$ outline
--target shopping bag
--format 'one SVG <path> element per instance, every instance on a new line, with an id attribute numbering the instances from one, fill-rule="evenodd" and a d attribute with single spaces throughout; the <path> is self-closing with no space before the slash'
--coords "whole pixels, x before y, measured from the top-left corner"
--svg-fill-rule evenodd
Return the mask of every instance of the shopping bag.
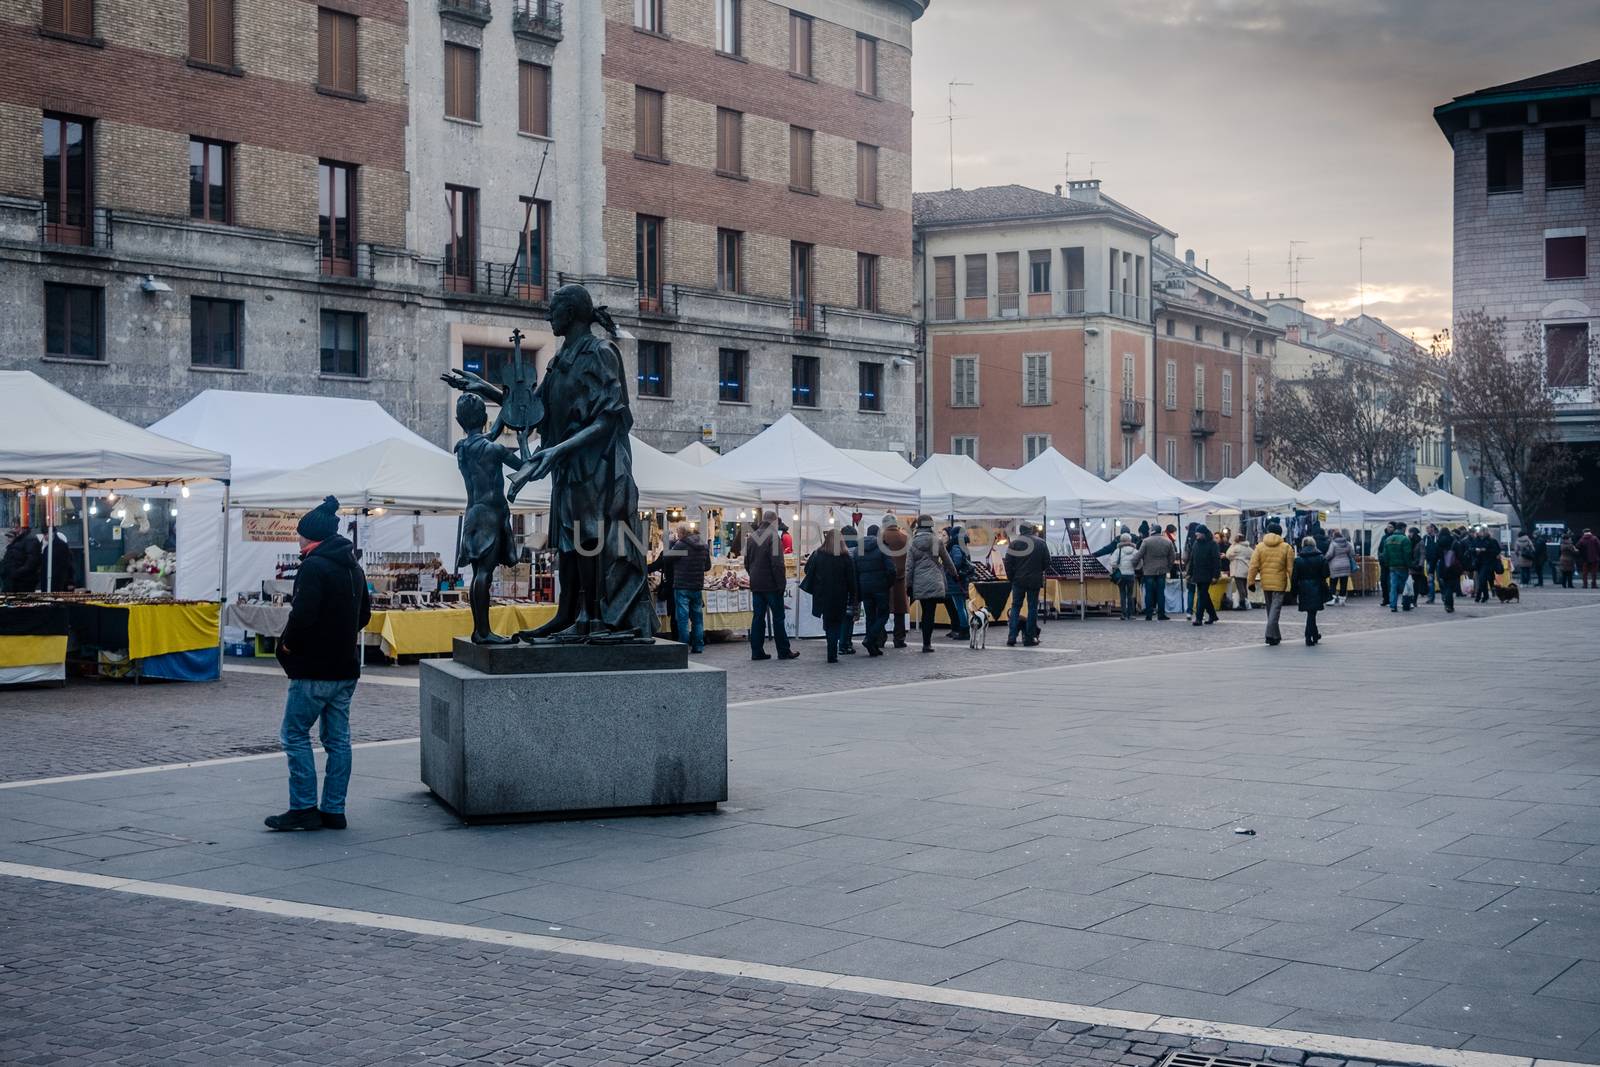
<path id="1" fill-rule="evenodd" d="M 1169 579 L 1165 584 L 1164 600 L 1166 612 L 1171 613 L 1182 614 L 1187 610 L 1185 584 L 1180 580 L 1173 580 Z"/>
<path id="2" fill-rule="evenodd" d="M 1414 600 L 1416 593 L 1414 578 L 1408 575 L 1404 585 L 1402 594 L 1404 598 Z"/>
<path id="3" fill-rule="evenodd" d="M 1460 580 L 1461 595 L 1466 596 L 1472 595 L 1475 589 L 1475 583 L 1473 579 L 1469 577 L 1463 576 Z"/>
<path id="4" fill-rule="evenodd" d="M 1266 602 L 1265 591 L 1259 584 L 1250 588 L 1248 592 L 1249 603 L 1253 606 L 1264 606 Z"/>

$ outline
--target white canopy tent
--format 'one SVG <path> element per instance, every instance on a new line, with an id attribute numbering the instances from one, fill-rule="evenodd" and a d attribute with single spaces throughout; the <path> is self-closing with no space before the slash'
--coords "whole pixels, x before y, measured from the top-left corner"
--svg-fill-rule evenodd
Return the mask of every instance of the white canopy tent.
<path id="1" fill-rule="evenodd" d="M 1387 499 L 1366 489 L 1344 474 L 1333 472 L 1321 472 L 1300 491 L 1309 498 L 1332 498 L 1334 505 L 1327 509 L 1330 513 L 1330 522 L 1342 525 L 1364 526 L 1368 524 L 1395 521 L 1418 521 L 1424 516 L 1420 504 L 1409 504 L 1401 500 Z"/>
<path id="2" fill-rule="evenodd" d="M 695 441 L 671 455 L 675 458 L 694 467 L 702 467 L 720 458 L 720 454 L 699 441 Z"/>
<path id="3" fill-rule="evenodd" d="M 1464 500 L 1458 507 L 1441 499 L 1435 502 L 1436 506 L 1430 506 L 1424 496 L 1412 490 L 1396 477 L 1378 491 L 1377 495 L 1382 499 L 1413 508 L 1420 513 L 1424 522 L 1465 522 L 1469 519 L 1470 507 Z"/>
<path id="4" fill-rule="evenodd" d="M 390 438 L 293 471 L 259 480 L 233 494 L 233 506 L 268 509 L 308 509 L 330 494 L 338 498 L 343 507 L 356 509 L 387 508 L 436 512 L 465 510 L 465 490 L 454 455 L 429 444 Z"/>
<path id="5" fill-rule="evenodd" d="M 681 507 L 695 509 L 753 507 L 759 498 L 754 488 L 716 473 L 709 465 L 697 466 L 654 448 L 636 437 L 631 437 L 633 472 L 639 495 L 639 504 L 645 508 L 666 508 Z M 549 506 L 550 482 L 544 479 L 526 486 L 512 507 L 519 510 L 544 510 Z"/>
<path id="6" fill-rule="evenodd" d="M 904 482 L 918 470 L 898 452 L 855 449 L 839 449 L 840 452 L 877 473 L 896 481 Z"/>
<path id="7" fill-rule="evenodd" d="M 915 488 L 881 475 L 841 452 L 789 413 L 743 445 L 706 466 L 712 473 L 749 485 L 764 503 L 843 505 L 868 504 L 911 510 L 920 507 L 920 492 Z"/>
<path id="8" fill-rule="evenodd" d="M 1020 469 L 994 471 L 996 477 L 1018 491 L 1039 494 L 1044 498 L 1044 508 L 1038 514 L 1061 518 L 1097 518 L 1138 516 L 1158 510 L 1154 500 L 1102 480 L 1050 447 Z"/>
<path id="9" fill-rule="evenodd" d="M 1228 504 L 1230 510 L 1245 511 L 1284 512 L 1295 510 L 1330 511 L 1336 508 L 1338 499 L 1331 494 L 1321 495 L 1300 491 L 1284 483 L 1254 461 L 1237 476 L 1220 480 L 1209 492 L 1214 499 Z"/>
<path id="10" fill-rule="evenodd" d="M 1467 522 L 1485 525 L 1509 525 L 1509 517 L 1505 514 L 1473 503 L 1443 490 L 1435 490 L 1422 497 L 1424 507 L 1431 512 L 1441 516 L 1447 512 L 1453 513 L 1465 511 Z"/>
<path id="11" fill-rule="evenodd" d="M 931 456 L 905 480 L 905 484 L 918 488 L 921 495 L 921 511 L 932 515 L 984 518 L 1022 518 L 1043 516 L 1046 498 L 1016 489 L 987 472 L 967 455 L 936 454 Z"/>
<path id="12" fill-rule="evenodd" d="M 1174 515 L 1203 514 L 1229 509 L 1232 505 L 1225 501 L 1219 501 L 1205 491 L 1180 481 L 1165 471 L 1149 455 L 1142 455 L 1123 472 L 1110 480 L 1109 486 L 1149 500 L 1157 513 Z"/>

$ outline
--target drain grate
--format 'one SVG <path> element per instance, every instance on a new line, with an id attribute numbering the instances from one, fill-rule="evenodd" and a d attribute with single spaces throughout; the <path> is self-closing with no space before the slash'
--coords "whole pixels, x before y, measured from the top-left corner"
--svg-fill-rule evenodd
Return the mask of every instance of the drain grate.
<path id="1" fill-rule="evenodd" d="M 1176 1051 L 1167 1058 L 1161 1067 L 1268 1067 L 1258 1061 L 1230 1057 L 1206 1055 L 1182 1051 Z"/>

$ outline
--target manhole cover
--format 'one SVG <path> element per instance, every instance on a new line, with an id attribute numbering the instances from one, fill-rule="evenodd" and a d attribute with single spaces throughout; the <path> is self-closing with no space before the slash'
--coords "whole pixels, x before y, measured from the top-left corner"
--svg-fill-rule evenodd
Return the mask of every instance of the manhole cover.
<path id="1" fill-rule="evenodd" d="M 1266 1067 L 1259 1062 L 1236 1058 L 1198 1054 L 1190 1052 L 1179 1051 L 1171 1054 L 1162 1067 Z"/>

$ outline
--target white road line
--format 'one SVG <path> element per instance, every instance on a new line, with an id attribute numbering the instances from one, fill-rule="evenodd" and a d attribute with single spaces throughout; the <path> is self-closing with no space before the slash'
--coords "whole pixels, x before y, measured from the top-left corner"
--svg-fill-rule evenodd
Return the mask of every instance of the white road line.
<path id="1" fill-rule="evenodd" d="M 1441 1067 L 1534 1067 L 1551 1062 L 1531 1058 L 1264 1027 L 1256 1027 L 1002 995 L 703 956 L 508 931 L 130 879 L 124 879 L 69 870 L 0 862 L 0 875 L 379 930 L 399 931 L 599 960 L 660 967 L 832 989 L 1030 1017 L 1204 1037 L 1232 1042 L 1286 1047 L 1354 1058 Z"/>
<path id="2" fill-rule="evenodd" d="M 40 786 L 207 767 L 283 758 L 281 750 L 272 752 L 171 764 L 146 766 L 81 774 L 0 782 L 0 790 L 24 788 Z M 419 742 L 419 737 L 355 743 L 351 749 L 365 749 L 415 744 Z M 314 749 L 320 750 L 320 746 L 314 745 Z"/>

